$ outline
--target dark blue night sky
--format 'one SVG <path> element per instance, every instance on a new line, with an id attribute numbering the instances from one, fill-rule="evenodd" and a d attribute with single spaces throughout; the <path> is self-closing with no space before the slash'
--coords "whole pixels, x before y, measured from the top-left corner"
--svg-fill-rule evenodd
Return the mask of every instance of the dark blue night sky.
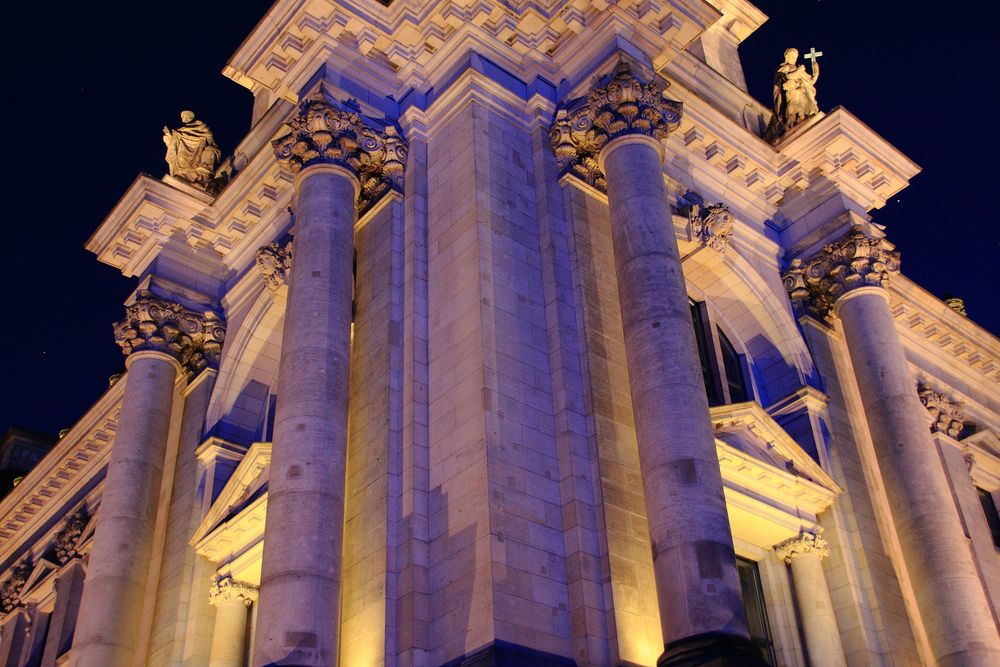
<path id="1" fill-rule="evenodd" d="M 75 2 L 23 3 L 5 9 L 4 182 L 7 283 L 0 351 L 5 375 L 0 427 L 20 426 L 52 433 L 70 425 L 105 391 L 108 376 L 122 369 L 124 360 L 112 337 L 111 323 L 123 316 L 122 302 L 135 285 L 82 248 L 86 241 L 140 171 L 159 176 L 165 171 L 160 127 L 177 125 L 179 110 L 190 107 L 211 126 L 224 153 L 229 153 L 249 128 L 251 93 L 219 74 L 224 64 L 272 3 L 246 0 L 215 0 L 193 4 L 112 0 L 87 6 Z M 924 168 L 923 174 L 874 217 L 903 254 L 903 272 L 938 296 L 950 292 L 965 298 L 970 317 L 994 333 L 999 332 L 1000 229 L 992 196 L 998 188 L 994 35 L 988 3 L 965 3 L 961 11 L 925 10 L 913 2 L 761 0 L 756 5 L 773 17 L 740 48 L 752 95 L 769 101 L 772 73 L 787 46 L 824 51 L 818 88 L 820 108 L 846 107 Z"/>

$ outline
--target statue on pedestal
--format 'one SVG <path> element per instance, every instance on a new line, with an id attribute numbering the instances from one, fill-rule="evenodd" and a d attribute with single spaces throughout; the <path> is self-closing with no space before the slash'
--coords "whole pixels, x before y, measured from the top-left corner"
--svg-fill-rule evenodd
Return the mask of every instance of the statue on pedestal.
<path id="1" fill-rule="evenodd" d="M 764 134 L 764 139 L 774 145 L 796 126 L 805 120 L 819 113 L 816 97 L 816 89 L 815 85 L 819 75 L 818 58 L 824 54 L 813 49 L 804 57 L 811 61 L 811 71 L 807 72 L 804 64 L 798 64 L 799 51 L 793 47 L 784 52 L 784 61 L 776 68 L 773 90 L 773 114 Z"/>
<path id="2" fill-rule="evenodd" d="M 195 115 L 192 111 L 186 110 L 181 112 L 182 127 L 172 130 L 164 125 L 163 132 L 163 140 L 167 147 L 165 159 L 168 164 L 170 176 L 190 183 L 210 192 L 218 191 L 220 185 L 217 172 L 221 157 L 221 150 L 216 144 L 211 130 L 204 122 L 195 119 Z"/>

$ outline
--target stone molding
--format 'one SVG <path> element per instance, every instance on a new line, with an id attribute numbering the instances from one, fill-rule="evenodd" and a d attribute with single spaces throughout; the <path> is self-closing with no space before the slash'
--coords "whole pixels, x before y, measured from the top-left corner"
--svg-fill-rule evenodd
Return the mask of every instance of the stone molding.
<path id="1" fill-rule="evenodd" d="M 255 254 L 255 262 L 264 279 L 266 286 L 273 291 L 277 289 L 286 282 L 289 273 L 292 267 L 292 251 L 293 241 L 289 240 L 284 243 L 272 242 L 260 247 Z"/>
<path id="2" fill-rule="evenodd" d="M 572 174 L 598 190 L 606 193 L 607 184 L 598 160 L 601 149 L 609 142 L 620 137 L 637 134 L 663 140 L 680 125 L 683 110 L 681 103 L 664 98 L 666 83 L 662 81 L 647 83 L 635 76 L 627 62 L 621 61 L 605 84 L 593 89 L 584 101 L 580 99 L 571 101 L 557 113 L 549 134 L 561 174 Z"/>
<path id="3" fill-rule="evenodd" d="M 408 151 L 407 145 L 394 126 L 388 125 L 379 130 L 371 128 L 359 112 L 339 110 L 322 97 L 313 97 L 302 102 L 288 124 L 291 132 L 271 142 L 277 156 L 294 175 L 312 165 L 331 164 L 346 168 L 359 179 L 360 190 L 356 204 L 360 216 L 391 190 L 402 191 L 404 170 Z"/>
<path id="4" fill-rule="evenodd" d="M 57 533 L 53 547 L 56 558 L 60 564 L 64 565 L 74 558 L 83 558 L 80 549 L 83 533 L 90 518 L 86 510 L 82 508 L 76 512 L 67 519 L 63 528 Z"/>
<path id="5" fill-rule="evenodd" d="M 258 587 L 248 583 L 235 580 L 228 576 L 216 580 L 211 587 L 210 592 L 210 604 L 217 605 L 223 602 L 240 600 L 247 608 L 258 599 L 259 591 Z"/>
<path id="6" fill-rule="evenodd" d="M 960 403 L 937 391 L 924 382 L 919 382 L 917 388 L 918 394 L 921 402 L 927 410 L 931 418 L 930 432 L 940 433 L 957 439 L 964 428 L 964 422 L 965 416 Z"/>
<path id="7" fill-rule="evenodd" d="M 733 214 L 725 204 L 719 203 L 701 207 L 696 204 L 692 205 L 688 214 L 692 239 L 697 241 L 703 246 L 709 247 L 720 253 L 724 253 L 731 244 L 735 221 Z"/>
<path id="8" fill-rule="evenodd" d="M 21 597 L 24 588 L 33 570 L 32 566 L 25 560 L 12 568 L 9 576 L 0 588 L 0 611 L 4 614 L 9 614 L 17 609 L 26 606 Z"/>
<path id="9" fill-rule="evenodd" d="M 846 236 L 839 240 L 826 245 L 808 260 L 794 259 L 783 276 L 784 285 L 797 309 L 823 319 L 828 319 L 838 299 L 852 290 L 864 287 L 888 287 L 890 276 L 899 273 L 900 255 L 887 240 L 866 235 L 859 226 L 854 226 Z"/>
<path id="10" fill-rule="evenodd" d="M 798 535 L 778 544 L 774 548 L 779 559 L 789 564 L 796 558 L 806 555 L 813 555 L 821 559 L 830 555 L 829 546 L 825 539 L 813 533 L 803 531 Z"/>
<path id="11" fill-rule="evenodd" d="M 148 290 L 139 290 L 133 303 L 127 306 L 125 318 L 114 325 L 115 340 L 126 356 L 138 351 L 153 351 L 165 353 L 177 360 L 188 371 L 196 373 L 207 367 L 217 368 L 226 329 L 224 321 L 211 311 L 195 312 L 176 303 L 161 299 Z"/>

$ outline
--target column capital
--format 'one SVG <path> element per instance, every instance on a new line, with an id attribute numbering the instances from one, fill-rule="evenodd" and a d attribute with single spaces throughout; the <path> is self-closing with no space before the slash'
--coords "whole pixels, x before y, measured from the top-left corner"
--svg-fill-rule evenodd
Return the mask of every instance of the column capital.
<path id="1" fill-rule="evenodd" d="M 21 597 L 24 587 L 33 569 L 26 559 L 10 569 L 10 575 L 0 587 L 0 613 L 5 615 L 11 613 L 17 609 L 26 606 Z"/>
<path id="2" fill-rule="evenodd" d="M 866 287 L 888 287 L 890 276 L 899 273 L 900 255 L 887 240 L 866 235 L 860 226 L 856 226 L 842 238 L 826 245 L 808 260 L 794 259 L 783 276 L 784 285 L 794 305 L 822 319 L 828 318 L 838 300 L 851 291 Z"/>
<path id="3" fill-rule="evenodd" d="M 289 240 L 283 243 L 279 242 L 269 243 L 259 248 L 255 255 L 256 264 L 263 277 L 266 286 L 271 290 L 275 290 L 285 283 L 292 266 L 292 255 L 293 241 Z"/>
<path id="4" fill-rule="evenodd" d="M 60 564 L 64 565 L 73 559 L 83 557 L 79 550 L 81 538 L 89 520 L 89 515 L 85 509 L 80 509 L 68 518 L 63 527 L 56 535 L 53 548 L 56 558 Z"/>
<path id="5" fill-rule="evenodd" d="M 942 393 L 937 391 L 924 382 L 919 382 L 917 388 L 918 394 L 921 402 L 927 410 L 932 420 L 930 428 L 932 432 L 941 433 L 957 439 L 964 427 L 964 420 L 965 416 L 960 403 Z"/>
<path id="6" fill-rule="evenodd" d="M 667 83 L 662 81 L 644 82 L 633 74 L 628 63 L 621 60 L 605 85 L 594 88 L 586 97 L 571 101 L 558 111 L 550 132 L 550 140 L 562 173 L 571 173 L 601 191 L 606 191 L 607 184 L 598 159 L 601 149 L 612 140 L 629 135 L 645 135 L 661 141 L 679 126 L 683 111 L 681 103 L 665 98 L 664 93 Z"/>
<path id="7" fill-rule="evenodd" d="M 813 555 L 820 559 L 824 558 L 830 554 L 828 543 L 820 536 L 810 532 L 803 531 L 798 535 L 782 542 L 774 547 L 779 559 L 790 564 L 795 558 L 806 555 Z"/>
<path id="8" fill-rule="evenodd" d="M 210 603 L 214 605 L 218 605 L 223 602 L 232 601 L 241 601 L 247 608 L 258 599 L 259 590 L 257 586 L 245 582 L 237 581 L 228 576 L 217 579 L 210 588 Z"/>
<path id="9" fill-rule="evenodd" d="M 311 165 L 334 164 L 345 168 L 356 176 L 360 184 L 357 206 L 359 213 L 364 212 L 390 190 L 402 191 L 404 168 L 408 152 L 408 146 L 393 125 L 376 128 L 371 127 L 359 112 L 341 110 L 321 96 L 305 99 L 288 123 L 291 132 L 271 142 L 277 156 L 295 175 Z"/>
<path id="10" fill-rule="evenodd" d="M 126 356 L 143 351 L 161 352 L 170 356 L 180 363 L 186 370 L 196 373 L 207 366 L 216 367 L 225 337 L 225 322 L 212 311 L 196 312 L 170 301 L 158 297 L 148 290 L 140 290 L 132 304 L 127 306 L 125 318 L 114 325 L 115 340 Z"/>

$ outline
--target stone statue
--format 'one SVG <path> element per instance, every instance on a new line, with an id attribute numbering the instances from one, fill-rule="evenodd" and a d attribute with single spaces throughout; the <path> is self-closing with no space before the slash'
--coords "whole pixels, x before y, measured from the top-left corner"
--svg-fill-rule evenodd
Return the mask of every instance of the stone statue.
<path id="1" fill-rule="evenodd" d="M 180 115 L 183 125 L 174 131 L 164 125 L 163 132 L 163 140 L 167 147 L 165 159 L 169 166 L 169 176 L 189 182 L 211 192 L 218 189 L 217 169 L 221 159 L 221 151 L 215 142 L 212 132 L 204 122 L 195 119 L 195 113 L 186 109 Z"/>
<path id="2" fill-rule="evenodd" d="M 816 98 L 816 89 L 815 85 L 819 75 L 818 58 L 823 54 L 812 49 L 805 57 L 811 60 L 811 71 L 807 72 L 804 64 L 798 64 L 799 51 L 792 47 L 784 52 L 784 60 L 776 69 L 773 88 L 773 115 L 766 129 L 764 138 L 770 143 L 775 144 L 786 134 L 801 122 L 819 113 Z"/>

